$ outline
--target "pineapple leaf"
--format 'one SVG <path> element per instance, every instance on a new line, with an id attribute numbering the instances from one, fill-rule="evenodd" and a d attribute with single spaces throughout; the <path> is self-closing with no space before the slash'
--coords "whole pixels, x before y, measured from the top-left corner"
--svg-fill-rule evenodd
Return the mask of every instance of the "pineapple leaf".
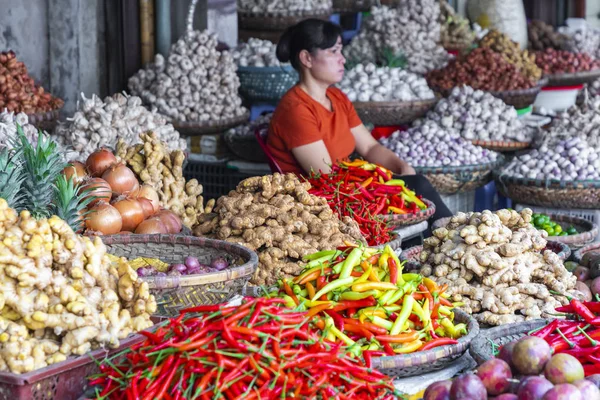
<path id="1" fill-rule="evenodd" d="M 61 173 L 56 180 L 54 196 L 54 204 L 53 213 L 62 219 L 76 232 L 83 230 L 84 219 L 88 212 L 84 212 L 85 208 L 97 197 L 91 196 L 85 197 L 93 188 L 81 189 L 74 181 L 73 176 L 68 179 Z"/>
<path id="2" fill-rule="evenodd" d="M 8 148 L 7 146 L 0 149 L 0 198 L 4 198 L 6 200 L 10 207 L 17 208 L 23 199 L 23 195 L 21 188 L 24 178 L 22 165 L 20 161 L 20 151 Z"/>
<path id="3" fill-rule="evenodd" d="M 55 184 L 61 172 L 67 164 L 63 162 L 55 142 L 40 131 L 38 136 L 38 140 L 35 146 L 30 143 L 24 134 L 21 126 L 17 123 L 17 131 L 22 149 L 21 157 L 23 166 L 24 179 L 22 185 L 22 192 L 24 197 L 19 208 L 29 210 L 34 218 L 46 218 L 52 215 L 52 205 L 55 192 Z"/>

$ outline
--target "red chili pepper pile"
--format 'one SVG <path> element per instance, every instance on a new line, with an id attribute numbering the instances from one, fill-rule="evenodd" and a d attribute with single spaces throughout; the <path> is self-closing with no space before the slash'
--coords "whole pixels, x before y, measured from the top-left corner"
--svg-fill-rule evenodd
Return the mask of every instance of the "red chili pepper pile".
<path id="1" fill-rule="evenodd" d="M 577 358 L 582 364 L 584 368 L 585 376 L 596 374 L 600 373 L 600 316 L 595 315 L 600 313 L 600 302 L 582 302 L 573 298 L 569 305 L 556 308 L 556 311 L 571 314 L 577 319 L 563 320 L 555 319 L 547 325 L 529 334 L 535 336 L 545 339 L 552 349 L 554 354 L 561 353 L 569 354 Z"/>
<path id="2" fill-rule="evenodd" d="M 387 223 L 375 217 L 379 215 L 398 214 L 413 214 L 428 207 L 421 201 L 422 197 L 407 189 L 402 180 L 392 179 L 392 172 L 382 167 L 359 159 L 351 162 L 343 162 L 333 166 L 331 174 L 320 174 L 314 175 L 308 180 L 313 187 L 308 193 L 325 198 L 333 211 L 340 217 L 349 216 L 357 222 L 363 235 L 369 245 L 374 246 L 390 242 L 392 230 L 387 227 Z"/>
<path id="3" fill-rule="evenodd" d="M 363 362 L 350 356 L 340 343 L 332 343 L 321 338 L 320 333 L 309 326 L 307 315 L 282 306 L 284 299 L 244 299 L 242 306 L 228 307 L 221 305 L 195 307 L 187 310 L 154 333 L 142 332 L 148 339 L 129 348 L 122 361 L 115 364 L 107 360 L 100 365 L 101 373 L 91 378 L 91 385 L 98 385 L 97 398 L 146 400 L 159 399 L 175 400 L 188 399 L 272 399 L 279 398 L 332 399 L 395 399 L 399 397 L 389 378 L 378 372 L 365 367 Z"/>

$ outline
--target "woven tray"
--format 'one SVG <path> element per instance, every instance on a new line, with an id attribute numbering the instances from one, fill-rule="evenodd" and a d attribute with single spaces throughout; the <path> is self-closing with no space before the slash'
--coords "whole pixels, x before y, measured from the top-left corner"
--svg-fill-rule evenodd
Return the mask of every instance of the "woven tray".
<path id="1" fill-rule="evenodd" d="M 574 235 L 564 236 L 551 236 L 547 239 L 554 242 L 559 242 L 569 246 L 571 249 L 576 248 L 580 248 L 594 241 L 598 234 L 598 226 L 594 223 L 583 218 L 559 214 L 551 214 L 550 216 L 551 220 L 560 224 L 563 230 L 572 225 L 576 228 L 579 233 Z"/>
<path id="2" fill-rule="evenodd" d="M 552 75 L 547 76 L 548 80 L 548 86 L 574 86 L 578 85 L 592 82 L 600 78 L 600 69 L 595 70 L 573 73 L 558 74 Z"/>
<path id="3" fill-rule="evenodd" d="M 241 159 L 252 162 L 263 163 L 267 163 L 268 159 L 257 140 L 253 132 L 251 132 L 247 135 L 242 136 L 229 130 L 222 135 L 227 146 L 232 153 Z"/>
<path id="4" fill-rule="evenodd" d="M 600 243 L 594 243 L 587 245 L 578 250 L 573 253 L 573 261 L 577 262 L 580 265 L 584 254 L 591 251 L 596 251 L 600 252 Z"/>
<path id="5" fill-rule="evenodd" d="M 173 121 L 171 122 L 175 129 L 183 136 L 195 136 L 221 133 L 229 129 L 248 121 L 250 114 L 249 110 L 246 110 L 245 113 L 240 116 L 228 119 L 225 119 L 217 121 L 213 121 L 206 123 L 201 123 L 194 121 Z"/>
<path id="6" fill-rule="evenodd" d="M 439 370 L 444 368 L 463 355 L 467 350 L 471 342 L 479 333 L 479 326 L 475 319 L 458 309 L 454 309 L 455 319 L 456 323 L 467 323 L 468 334 L 458 339 L 458 343 L 454 345 L 443 346 L 425 351 L 402 355 L 378 357 L 372 359 L 372 367 L 392 377 L 402 377 L 420 375 L 430 372 Z"/>
<path id="7" fill-rule="evenodd" d="M 471 140 L 472 144 L 491 150 L 499 152 L 512 152 L 522 150 L 530 147 L 532 142 L 522 142 L 500 141 Z"/>
<path id="8" fill-rule="evenodd" d="M 440 194 L 450 195 L 462 192 L 469 192 L 485 185 L 492 180 L 492 171 L 500 166 L 504 163 L 504 158 L 500 155 L 497 160 L 489 163 L 463 166 L 429 167 L 425 167 L 413 166 L 417 173 L 425 175 Z"/>
<path id="9" fill-rule="evenodd" d="M 377 6 L 377 0 L 333 0 L 333 11 L 338 13 L 345 12 L 368 12 L 372 6 Z"/>
<path id="10" fill-rule="evenodd" d="M 426 210 L 421 210 L 414 214 L 392 214 L 377 216 L 387 222 L 388 226 L 394 228 L 410 225 L 416 224 L 429 219 L 434 214 L 436 209 L 435 205 L 430 201 L 424 198 L 423 201 L 427 206 Z"/>
<path id="11" fill-rule="evenodd" d="M 518 109 L 526 108 L 534 103 L 537 96 L 541 89 L 548 84 L 548 79 L 541 79 L 537 85 L 531 88 L 507 91 L 495 92 L 489 91 L 492 95 L 504 101 L 508 105 L 510 105 Z"/>
<path id="12" fill-rule="evenodd" d="M 236 266 L 223 271 L 198 275 L 155 277 L 147 277 L 141 278 L 148 283 L 152 293 L 156 297 L 158 308 L 156 315 L 173 317 L 179 315 L 179 310 L 191 306 L 205 304 L 216 304 L 229 301 L 235 294 L 239 294 L 255 272 L 258 264 L 258 257 L 255 253 L 239 245 L 223 241 L 190 236 L 172 235 L 114 235 L 103 238 L 110 254 L 129 258 L 144 257 L 156 257 L 167 263 L 179 263 L 187 256 L 197 257 L 201 263 L 207 264 L 217 256 L 223 256 L 234 259 Z"/>
<path id="13" fill-rule="evenodd" d="M 286 15 L 276 12 L 257 12 L 239 11 L 238 9 L 238 28 L 245 30 L 256 30 L 263 31 L 267 30 L 274 31 L 283 31 L 288 27 L 296 24 L 305 19 L 312 18 L 327 20 L 332 13 L 332 10 L 328 10 L 317 13 L 313 11 L 308 11 L 293 15 Z"/>
<path id="14" fill-rule="evenodd" d="M 598 209 L 600 202 L 600 181 L 571 181 L 543 180 L 520 178 L 504 175 L 494 171 L 494 177 L 496 181 L 496 186 L 502 195 L 513 200 L 513 202 L 544 207 L 570 209 Z"/>
<path id="15" fill-rule="evenodd" d="M 271 67 L 238 67 L 237 73 L 240 80 L 240 86 L 239 91 L 241 95 L 248 103 L 253 104 L 259 102 L 270 102 L 277 103 L 288 90 L 298 82 L 299 77 L 297 72 L 290 65 L 285 66 Z"/>
<path id="16" fill-rule="evenodd" d="M 546 325 L 549 321 L 541 319 L 534 320 L 518 323 L 503 325 L 480 331 L 479 335 L 471 342 L 469 350 L 470 354 L 479 365 L 494 357 L 492 346 L 492 342 L 499 346 L 504 345 L 525 336 L 528 332 Z"/>
<path id="17" fill-rule="evenodd" d="M 423 100 L 404 102 L 354 102 L 353 104 L 360 118 L 364 122 L 369 122 L 377 126 L 393 126 L 407 124 L 412 122 L 419 118 L 423 117 L 430 110 L 434 107 L 438 100 L 437 96 L 436 98 L 428 100 Z"/>

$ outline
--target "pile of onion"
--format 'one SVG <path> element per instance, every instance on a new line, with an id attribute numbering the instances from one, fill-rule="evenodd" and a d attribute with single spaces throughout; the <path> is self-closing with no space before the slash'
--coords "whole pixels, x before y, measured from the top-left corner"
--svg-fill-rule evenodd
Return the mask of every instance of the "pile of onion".
<path id="1" fill-rule="evenodd" d="M 155 189 L 148 185 L 140 185 L 133 171 L 124 164 L 119 162 L 112 152 L 106 149 L 100 149 L 90 155 L 84 164 L 80 162 L 74 161 L 62 171 L 67 179 L 73 178 L 74 183 L 79 184 L 82 191 L 86 191 L 84 198 L 94 197 L 86 216 L 86 228 L 90 233 L 108 235 L 123 233 L 152 234 L 173 234 L 181 232 L 182 226 L 180 218 L 172 212 L 160 208 L 159 197 Z"/>

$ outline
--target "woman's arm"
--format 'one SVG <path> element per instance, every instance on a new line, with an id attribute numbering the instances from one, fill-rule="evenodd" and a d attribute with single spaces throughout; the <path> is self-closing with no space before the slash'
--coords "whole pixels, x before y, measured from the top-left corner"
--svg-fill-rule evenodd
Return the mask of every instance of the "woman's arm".
<path id="1" fill-rule="evenodd" d="M 297 161 L 305 172 L 309 174 L 313 171 L 316 172 L 330 173 L 332 161 L 329 153 L 323 140 L 321 140 L 294 148 L 291 151 Z"/>
<path id="2" fill-rule="evenodd" d="M 358 153 L 370 162 L 376 163 L 396 173 L 403 175 L 414 175 L 416 172 L 409 164 L 402 160 L 394 153 L 377 142 L 363 124 L 361 124 L 356 127 L 351 129 L 351 131 L 355 138 L 356 144 L 356 149 Z"/>

